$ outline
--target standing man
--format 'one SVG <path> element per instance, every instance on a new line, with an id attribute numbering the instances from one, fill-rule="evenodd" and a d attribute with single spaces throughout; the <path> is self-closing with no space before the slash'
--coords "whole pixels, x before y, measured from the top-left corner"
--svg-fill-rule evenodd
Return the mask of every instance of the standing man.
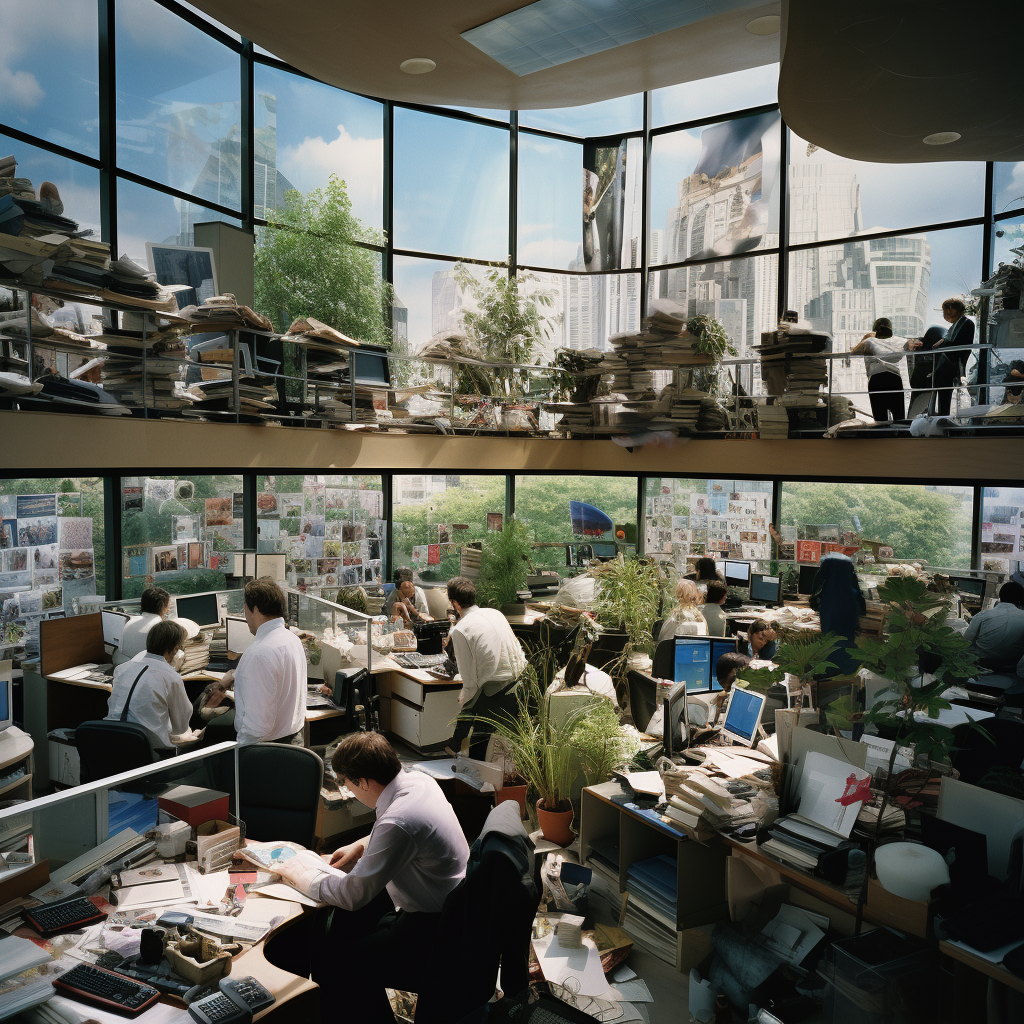
<path id="1" fill-rule="evenodd" d="M 119 665 L 131 660 L 141 653 L 147 652 L 147 635 L 156 623 L 165 620 L 169 611 L 170 595 L 165 589 L 156 586 L 145 589 L 141 596 L 141 614 L 130 619 L 124 626 L 118 648 L 113 659 L 115 664 Z"/>
<path id="2" fill-rule="evenodd" d="M 975 337 L 975 324 L 966 316 L 964 303 L 958 298 L 949 298 L 942 303 L 943 318 L 950 325 L 944 337 L 932 349 L 937 354 L 933 376 L 933 384 L 936 389 L 936 411 L 938 415 L 949 415 L 953 389 L 958 385 L 963 374 L 969 352 L 944 353 L 944 348 L 973 345 Z"/>
<path id="3" fill-rule="evenodd" d="M 462 689 L 459 696 L 460 714 L 473 710 L 476 720 L 462 719 L 457 724 L 451 747 L 458 751 L 471 730 L 473 735 L 469 750 L 470 756 L 479 759 L 484 756 L 491 728 L 487 723 L 479 721 L 480 716 L 514 715 L 518 708 L 515 690 L 527 664 L 525 655 L 507 620 L 499 610 L 477 607 L 475 585 L 469 578 L 455 577 L 447 583 L 448 598 L 456 613 L 457 621 L 448 634 L 462 681 Z"/>
<path id="4" fill-rule="evenodd" d="M 285 594 L 269 576 L 248 582 L 244 591 L 244 615 L 250 631 L 257 638 L 242 655 L 236 669 L 226 672 L 219 687 L 226 690 L 234 681 L 235 712 L 233 721 L 240 745 L 269 741 L 302 745 L 307 681 L 307 661 L 302 643 L 285 622 L 286 605 Z"/>

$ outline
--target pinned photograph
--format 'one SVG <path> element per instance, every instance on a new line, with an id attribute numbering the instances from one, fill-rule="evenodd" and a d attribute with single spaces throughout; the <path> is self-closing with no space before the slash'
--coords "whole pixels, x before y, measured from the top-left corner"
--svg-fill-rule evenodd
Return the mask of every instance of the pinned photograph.
<path id="1" fill-rule="evenodd" d="M 18 538 L 19 546 L 28 547 L 52 544 L 56 544 L 58 539 L 58 521 L 56 516 L 25 518 L 19 516 L 18 523 Z"/>
<path id="2" fill-rule="evenodd" d="M 171 516 L 171 540 L 176 544 L 199 540 L 200 519 L 198 515 Z"/>
<path id="3" fill-rule="evenodd" d="M 17 519 L 17 510 L 16 495 L 0 495 L 0 519 Z"/>
<path id="4" fill-rule="evenodd" d="M 5 519 L 0 524 L 0 549 L 14 548 L 17 543 L 17 519 Z"/>
<path id="5" fill-rule="evenodd" d="M 54 544 L 39 546 L 31 549 L 30 558 L 34 572 L 41 570 L 56 570 L 59 566 L 58 546 Z"/>
<path id="6" fill-rule="evenodd" d="M 59 544 L 62 549 L 67 550 L 90 548 L 94 547 L 93 540 L 93 520 L 89 517 L 60 517 L 59 522 Z"/>
<path id="7" fill-rule="evenodd" d="M 29 552 L 27 547 L 17 547 L 16 548 L 6 549 L 3 553 L 2 563 L 4 572 L 11 573 L 27 571 L 29 567 Z"/>
<path id="8" fill-rule="evenodd" d="M 87 578 L 94 576 L 94 561 L 93 550 L 84 550 L 64 551 L 60 552 L 60 573 L 63 581 L 88 579 Z"/>
<path id="9" fill-rule="evenodd" d="M 46 494 L 44 495 L 17 495 L 16 511 L 16 517 L 20 520 L 24 518 L 51 517 L 57 516 L 56 494 Z"/>
<path id="10" fill-rule="evenodd" d="M 229 495 L 228 497 L 205 498 L 205 523 L 207 527 L 214 526 L 231 526 L 234 520 L 233 509 L 233 500 Z"/>
<path id="11" fill-rule="evenodd" d="M 152 552 L 153 558 L 153 571 L 157 573 L 176 571 L 185 567 L 179 564 L 179 551 L 178 546 L 168 546 L 166 547 L 154 547 Z"/>

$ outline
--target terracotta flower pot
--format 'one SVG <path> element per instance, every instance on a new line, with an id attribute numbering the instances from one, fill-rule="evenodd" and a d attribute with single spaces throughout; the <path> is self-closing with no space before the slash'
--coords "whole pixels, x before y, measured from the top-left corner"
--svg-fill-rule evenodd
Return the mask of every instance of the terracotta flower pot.
<path id="1" fill-rule="evenodd" d="M 537 801 L 536 808 L 539 822 L 544 838 L 561 846 L 567 846 L 575 839 L 570 827 L 573 817 L 573 810 L 571 806 L 566 811 L 550 811 L 545 808 L 543 799 Z"/>
<path id="2" fill-rule="evenodd" d="M 495 793 L 495 804 L 510 800 L 517 802 L 520 808 L 520 819 L 526 819 L 526 800 L 527 786 L 525 783 L 521 785 L 505 785 Z"/>

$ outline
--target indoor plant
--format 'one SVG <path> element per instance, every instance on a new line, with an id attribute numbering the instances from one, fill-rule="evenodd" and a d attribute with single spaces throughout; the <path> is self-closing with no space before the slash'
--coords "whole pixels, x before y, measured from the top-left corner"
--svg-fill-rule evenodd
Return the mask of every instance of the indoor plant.
<path id="1" fill-rule="evenodd" d="M 607 631 L 597 640 L 596 648 L 608 650 L 615 648 L 614 634 L 618 634 L 621 645 L 617 656 L 613 655 L 602 667 L 612 675 L 620 674 L 634 652 L 652 643 L 652 629 L 659 610 L 661 581 L 660 571 L 654 563 L 643 561 L 636 557 L 625 558 L 621 554 L 614 560 L 597 566 L 591 570 L 598 583 L 594 609 L 598 621 Z"/>
<path id="2" fill-rule="evenodd" d="M 529 569 L 530 546 L 526 526 L 513 516 L 504 522 L 502 530 L 489 532 L 483 543 L 480 573 L 477 583 L 477 597 L 480 604 L 487 607 L 501 608 L 516 601 L 517 592 L 525 588 Z"/>

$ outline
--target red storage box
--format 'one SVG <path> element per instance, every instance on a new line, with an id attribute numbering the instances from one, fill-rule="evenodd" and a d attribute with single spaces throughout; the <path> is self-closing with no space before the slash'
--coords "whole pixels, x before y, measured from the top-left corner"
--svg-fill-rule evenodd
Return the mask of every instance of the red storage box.
<path id="1" fill-rule="evenodd" d="M 174 788 L 159 798 L 158 803 L 159 808 L 186 822 L 193 827 L 215 819 L 227 820 L 229 812 L 229 793 L 198 787 L 182 785 Z"/>

